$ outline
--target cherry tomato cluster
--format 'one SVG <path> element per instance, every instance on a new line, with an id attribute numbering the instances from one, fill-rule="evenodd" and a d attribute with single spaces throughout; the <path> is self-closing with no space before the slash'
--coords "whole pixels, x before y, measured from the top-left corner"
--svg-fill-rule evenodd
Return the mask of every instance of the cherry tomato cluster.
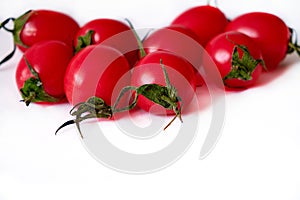
<path id="1" fill-rule="evenodd" d="M 70 114 L 77 118 L 67 122 L 59 128 L 90 118 L 111 118 L 118 112 L 131 109 L 137 106 L 147 111 L 159 114 L 165 113 L 170 114 L 174 113 L 180 117 L 181 105 L 188 105 L 195 93 L 196 87 L 206 83 L 199 72 L 200 67 L 207 64 L 202 54 L 194 51 L 190 45 L 190 40 L 204 48 L 217 67 L 226 88 L 245 88 L 253 86 L 262 73 L 275 70 L 288 53 L 297 52 L 300 56 L 300 48 L 293 36 L 293 30 L 287 26 L 283 20 L 273 14 L 261 12 L 246 13 L 230 21 L 220 9 L 209 5 L 202 5 L 188 9 L 173 19 L 170 25 L 148 33 L 142 41 L 130 21 L 124 22 L 118 20 L 105 18 L 93 19 L 81 27 L 73 18 L 64 13 L 48 10 L 31 10 L 16 18 L 9 18 L 1 23 L 0 27 L 13 34 L 14 40 L 14 46 L 19 48 L 24 53 L 16 69 L 16 81 L 24 102 L 28 105 L 32 102 L 41 103 L 58 103 L 67 101 L 74 106 Z M 4 63 L 13 56 L 13 52 L 3 59 L 0 64 Z M 130 92 L 124 106 L 121 102 L 127 92 Z M 7 25 L 12 20 L 14 24 L 13 29 L 9 29 Z"/>

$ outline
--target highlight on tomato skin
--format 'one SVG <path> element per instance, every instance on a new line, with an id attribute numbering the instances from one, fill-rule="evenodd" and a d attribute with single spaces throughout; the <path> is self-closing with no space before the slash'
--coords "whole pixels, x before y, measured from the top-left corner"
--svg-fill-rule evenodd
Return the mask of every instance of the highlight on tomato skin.
<path id="1" fill-rule="evenodd" d="M 225 32 L 216 36 L 209 42 L 205 48 L 208 54 L 216 65 L 223 79 L 224 84 L 229 88 L 245 88 L 253 86 L 259 78 L 261 74 L 264 65 L 263 58 L 262 54 L 258 46 L 250 37 L 242 33 L 235 31 L 228 31 L 230 32 Z M 207 64 L 209 62 L 205 62 L 205 58 L 204 57 L 204 64 Z"/>
<path id="2" fill-rule="evenodd" d="M 133 69 L 132 74 L 131 85 L 137 87 L 141 86 L 145 84 L 156 84 L 164 86 L 166 85 L 164 74 L 161 69 L 161 65 L 160 61 L 162 60 L 167 72 L 171 83 L 178 92 L 178 96 L 182 99 L 181 103 L 185 106 L 188 106 L 195 94 L 196 87 L 195 76 L 192 65 L 181 57 L 171 52 L 163 51 L 156 51 L 147 55 L 141 60 L 138 63 Z M 164 115 L 165 114 L 174 114 L 174 111 L 170 110 L 167 110 L 161 106 L 156 104 L 143 96 L 139 96 L 139 98 L 137 102 L 137 106 L 143 109 L 148 112 Z"/>
<path id="3" fill-rule="evenodd" d="M 73 48 L 60 41 L 50 40 L 36 43 L 27 50 L 21 58 L 18 64 L 15 74 L 16 83 L 18 88 L 21 93 L 24 102 L 28 105 L 32 102 L 37 103 L 58 103 L 64 101 L 65 96 L 64 87 L 64 80 L 65 72 L 67 68 L 69 62 L 73 56 Z"/>
<path id="4" fill-rule="evenodd" d="M 67 98 L 71 105 L 75 105 L 78 103 L 85 102 L 89 97 L 95 96 L 104 100 L 106 104 L 111 105 L 114 103 L 116 96 L 122 88 L 130 84 L 130 67 L 128 61 L 122 53 L 111 47 L 100 44 L 101 45 L 91 45 L 83 49 L 74 56 L 67 67 L 64 80 L 64 90 Z"/>

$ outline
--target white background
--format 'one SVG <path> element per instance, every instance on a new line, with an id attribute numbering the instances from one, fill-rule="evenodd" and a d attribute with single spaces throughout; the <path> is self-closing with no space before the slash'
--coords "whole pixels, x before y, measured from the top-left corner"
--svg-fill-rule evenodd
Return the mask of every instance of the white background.
<path id="1" fill-rule="evenodd" d="M 181 159 L 171 166 L 159 172 L 145 175 L 130 175 L 116 172 L 98 163 L 83 147 L 75 127 L 70 127 L 58 136 L 54 136 L 54 131 L 60 123 L 69 118 L 68 113 L 70 106 L 66 105 L 43 107 L 36 105 L 26 107 L 22 104 L 15 84 L 14 75 L 15 69 L 21 55 L 19 51 L 13 59 L 0 67 L 0 200 L 39 199 L 144 199 L 194 199 L 215 200 L 219 199 L 244 200 L 282 199 L 289 200 L 300 200 L 300 194 L 300 72 L 300 59 L 296 55 L 288 56 L 277 71 L 265 76 L 256 87 L 240 92 L 226 94 L 226 118 L 221 138 L 216 147 L 208 157 L 203 160 L 198 160 L 202 140 L 201 136 L 197 137 L 192 146 Z M 187 0 L 183 1 L 171 0 L 150 1 L 116 0 L 105 1 L 85 0 L 53 0 L 49 1 L 19 0 L 5 0 L 0 2 L 0 22 L 11 16 L 15 17 L 29 9 L 52 9 L 68 13 L 74 17 L 81 25 L 94 18 L 109 17 L 118 19 L 129 18 L 136 28 L 157 28 L 168 25 L 176 15 L 190 7 L 205 3 L 206 1 Z M 297 0 L 274 1 L 248 0 L 241 1 L 227 0 L 219 0 L 218 5 L 230 19 L 248 11 L 264 11 L 276 14 L 285 20 L 287 24 L 300 32 L 300 17 Z M 0 30 L 0 55 L 6 54 L 11 46 L 11 36 Z"/>

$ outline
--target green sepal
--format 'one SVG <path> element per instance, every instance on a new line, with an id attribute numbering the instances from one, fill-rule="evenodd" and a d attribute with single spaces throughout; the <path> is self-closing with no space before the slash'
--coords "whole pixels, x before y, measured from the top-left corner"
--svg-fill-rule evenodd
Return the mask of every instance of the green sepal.
<path id="1" fill-rule="evenodd" d="M 147 84 L 143 85 L 138 88 L 137 89 L 137 93 L 144 96 L 145 97 L 153 102 L 162 106 L 167 109 L 172 109 L 174 105 L 174 104 L 178 102 L 178 100 L 177 100 L 174 102 L 172 102 L 169 96 L 168 92 L 168 88 L 157 84 Z"/>
<path id="2" fill-rule="evenodd" d="M 35 11 L 29 10 L 19 17 L 15 19 L 14 23 L 13 36 L 15 44 L 16 44 L 25 48 L 28 48 L 28 46 L 24 44 L 21 40 L 20 35 L 23 28 L 25 24 L 28 20 L 31 15 L 35 13 L 33 12 Z"/>
<path id="3" fill-rule="evenodd" d="M 70 115 L 75 116 L 78 118 L 82 116 L 84 113 L 89 112 L 96 118 L 108 118 L 112 117 L 112 111 L 111 106 L 107 105 L 104 100 L 98 97 L 94 96 L 92 96 L 84 103 L 82 103 L 75 105 L 73 109 L 70 111 Z M 74 109 L 76 108 L 77 110 L 75 111 Z"/>
<path id="4" fill-rule="evenodd" d="M 81 36 L 80 35 L 77 39 L 77 46 L 75 48 L 75 53 L 77 53 L 84 48 L 92 44 L 92 36 L 94 33 L 94 31 L 93 30 L 89 30 L 85 35 Z"/>
<path id="5" fill-rule="evenodd" d="M 263 60 L 261 59 L 254 59 L 251 55 L 247 47 L 242 45 L 235 45 L 233 50 L 231 64 L 231 70 L 223 79 L 223 81 L 234 78 L 247 81 L 248 80 L 252 80 L 252 73 L 260 63 L 265 69 L 265 65 Z M 239 54 L 238 49 L 242 50 L 243 54 L 242 58 L 241 59 Z"/>
<path id="6" fill-rule="evenodd" d="M 25 81 L 24 85 L 20 90 L 23 100 L 21 101 L 25 102 L 26 106 L 27 106 L 32 102 L 57 102 L 61 99 L 56 98 L 51 96 L 45 92 L 41 81 L 40 80 L 33 77 L 32 77 Z"/>

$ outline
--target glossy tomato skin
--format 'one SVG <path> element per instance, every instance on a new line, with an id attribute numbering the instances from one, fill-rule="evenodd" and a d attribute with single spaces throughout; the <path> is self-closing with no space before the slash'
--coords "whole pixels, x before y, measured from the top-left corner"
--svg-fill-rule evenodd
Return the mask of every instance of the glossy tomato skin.
<path id="1" fill-rule="evenodd" d="M 69 63 L 65 76 L 64 83 L 64 87 L 67 99 L 72 105 L 76 105 L 77 103 L 84 102 L 91 96 L 96 96 L 103 99 L 108 105 L 112 105 L 114 103 L 117 96 L 122 88 L 130 84 L 130 77 L 129 75 L 130 67 L 127 60 L 122 53 L 111 47 L 103 45 L 90 45 L 77 53 Z"/>
<path id="2" fill-rule="evenodd" d="M 206 51 L 218 68 L 221 76 L 223 78 L 231 71 L 232 67 L 232 56 L 234 48 L 236 44 L 246 46 L 251 56 L 255 59 L 263 59 L 262 54 L 258 46 L 253 40 L 253 39 L 246 35 L 242 33 L 234 31 L 230 31 L 232 32 L 227 32 L 220 34 L 216 36 L 208 43 L 206 47 Z M 246 88 L 252 86 L 258 79 L 263 69 L 262 64 L 259 63 L 251 74 L 252 78 L 251 80 L 243 80 L 236 78 L 228 79 L 225 81 L 225 85 L 230 88 Z M 244 53 L 238 48 L 239 57 L 242 58 Z"/>
<path id="3" fill-rule="evenodd" d="M 272 14 L 263 12 L 252 12 L 250 13 L 244 14 L 232 20 L 226 27 L 226 31 L 238 31 L 247 35 L 254 39 L 258 45 L 262 52 L 266 66 L 267 70 L 272 70 L 276 68 L 280 62 L 284 59 L 287 52 L 290 36 L 289 29 L 283 20 L 276 16 Z"/>
<path id="4" fill-rule="evenodd" d="M 74 35 L 79 30 L 79 26 L 77 22 L 72 18 L 68 15 L 60 12 L 49 10 L 33 10 L 26 14 L 28 18 L 21 30 L 20 35 L 20 41 L 26 46 L 20 45 L 17 46 L 23 51 L 34 44 L 41 41 L 50 40 L 56 40 L 64 42 L 71 47 L 72 47 Z"/>
<path id="5" fill-rule="evenodd" d="M 193 72 L 193 66 L 183 58 L 171 52 L 163 51 L 156 51 L 149 54 L 139 61 L 133 69 L 131 83 L 134 86 L 138 87 L 145 84 L 158 84 L 164 86 L 166 86 L 165 78 L 163 72 L 160 62 L 161 59 L 167 71 L 171 84 L 177 89 L 178 95 L 182 100 L 183 108 L 189 104 L 195 94 L 196 83 L 195 82 L 195 75 Z M 159 105 L 155 105 L 154 103 L 143 96 L 140 95 L 138 98 L 137 105 L 144 110 L 156 114 L 174 114 L 173 110 L 167 110 Z"/>
<path id="6" fill-rule="evenodd" d="M 199 6 L 191 8 L 186 11 L 182 13 L 173 20 L 172 25 L 181 25 L 193 31 L 198 37 L 198 42 L 204 47 L 205 47 L 208 41 L 215 36 L 220 33 L 224 31 L 226 26 L 228 22 L 226 17 L 222 11 L 217 8 L 213 7 L 209 5 L 204 5 L 206 6 Z"/>
<path id="7" fill-rule="evenodd" d="M 92 35 L 92 44 L 99 44 L 101 43 L 105 45 L 110 46 L 116 49 L 125 55 L 129 63 L 133 66 L 137 62 L 138 58 L 138 45 L 137 40 L 133 32 L 130 27 L 126 24 L 118 20 L 105 18 L 99 18 L 88 22 L 79 29 L 74 38 L 74 47 L 78 46 L 78 38 L 84 36 L 90 31 L 95 31 Z"/>
<path id="8" fill-rule="evenodd" d="M 143 42 L 143 46 L 145 50 L 146 54 L 148 54 L 157 51 L 169 51 L 181 56 L 193 65 L 196 78 L 196 85 L 199 86 L 203 85 L 204 81 L 198 70 L 202 65 L 201 55 L 204 49 L 197 43 L 199 37 L 192 31 L 183 26 L 170 25 L 170 26 L 164 27 L 156 30 L 149 35 Z"/>
<path id="9" fill-rule="evenodd" d="M 24 58 L 25 56 L 29 63 L 32 67 L 38 74 L 40 78 L 44 88 L 45 92 L 53 97 L 61 99 L 65 96 L 64 89 L 64 76 L 69 62 L 73 56 L 73 50 L 71 47 L 60 41 L 42 41 L 44 42 L 39 42 L 30 47 L 24 54 L 19 63 L 17 67 L 15 76 L 18 89 L 21 89 L 24 85 L 25 81 L 29 79 L 30 77 L 34 77 L 26 63 Z"/>

